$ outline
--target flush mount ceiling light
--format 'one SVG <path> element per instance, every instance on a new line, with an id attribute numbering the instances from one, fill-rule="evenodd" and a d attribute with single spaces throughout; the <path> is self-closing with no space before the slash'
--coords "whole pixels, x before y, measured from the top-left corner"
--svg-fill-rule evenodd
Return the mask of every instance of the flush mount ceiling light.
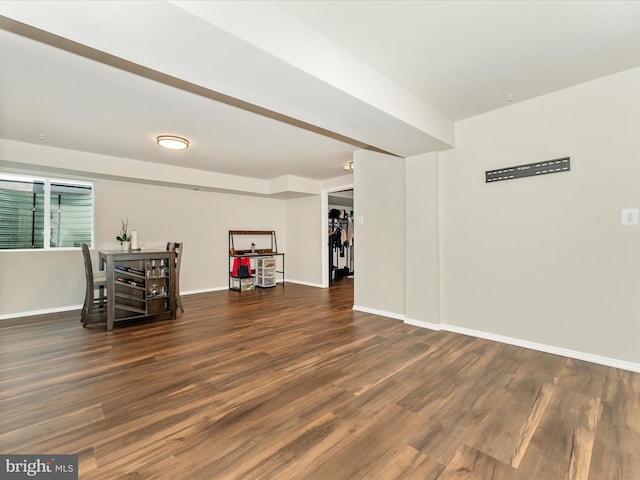
<path id="1" fill-rule="evenodd" d="M 157 143 L 161 146 L 167 149 L 174 150 L 182 150 L 187 149 L 189 145 L 189 141 L 183 138 L 177 136 L 167 135 L 157 136 Z"/>

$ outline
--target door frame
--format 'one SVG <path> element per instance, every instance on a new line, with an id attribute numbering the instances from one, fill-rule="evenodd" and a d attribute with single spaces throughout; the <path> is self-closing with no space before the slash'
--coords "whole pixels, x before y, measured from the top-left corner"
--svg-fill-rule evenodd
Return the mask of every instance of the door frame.
<path id="1" fill-rule="evenodd" d="M 324 289 L 329 287 L 329 281 L 328 262 L 329 258 L 328 251 L 328 246 L 329 238 L 327 226 L 329 209 L 328 208 L 328 197 L 330 193 L 348 190 L 354 190 L 353 181 L 352 183 L 341 186 L 328 188 L 321 191 L 321 241 L 322 275 L 321 277 L 322 281 L 321 285 Z"/>

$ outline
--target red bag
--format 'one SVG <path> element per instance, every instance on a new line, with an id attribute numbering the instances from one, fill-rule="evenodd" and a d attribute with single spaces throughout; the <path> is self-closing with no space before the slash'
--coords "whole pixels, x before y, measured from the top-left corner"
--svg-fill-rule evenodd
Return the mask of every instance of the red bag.
<path id="1" fill-rule="evenodd" d="M 237 277 L 240 264 L 240 258 L 236 257 L 235 257 L 233 261 L 233 265 L 232 269 L 231 274 L 233 277 Z"/>
<path id="2" fill-rule="evenodd" d="M 247 257 L 235 257 L 234 260 L 232 269 L 231 274 L 234 277 L 239 277 L 239 270 L 241 265 L 246 265 L 250 275 L 251 273 L 251 259 Z"/>

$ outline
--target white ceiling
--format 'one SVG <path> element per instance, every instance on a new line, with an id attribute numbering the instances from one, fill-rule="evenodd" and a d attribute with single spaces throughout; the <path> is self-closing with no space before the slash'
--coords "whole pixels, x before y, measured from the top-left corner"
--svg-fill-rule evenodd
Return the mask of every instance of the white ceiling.
<path id="1" fill-rule="evenodd" d="M 436 108 L 454 121 L 506 106 L 506 94 L 512 93 L 514 102 L 528 99 L 640 65 L 640 1 L 478 1 L 378 1 L 364 2 L 357 0 L 336 2 L 316 1 L 281 1 L 277 3 L 401 86 Z"/>
<path id="2" fill-rule="evenodd" d="M 517 102 L 640 65 L 640 2 L 596 1 L 511 2 L 463 1 L 303 1 L 265 2 L 95 2 L 0 2 L 0 119 L 0 138 L 260 179 L 271 179 L 289 175 L 319 180 L 341 176 L 354 151 L 368 146 L 402 156 L 446 148 L 453 143 L 453 121 L 508 106 L 507 95 Z M 191 148 L 183 152 L 165 152 L 153 143 L 156 135 L 174 133 L 191 139 Z"/>

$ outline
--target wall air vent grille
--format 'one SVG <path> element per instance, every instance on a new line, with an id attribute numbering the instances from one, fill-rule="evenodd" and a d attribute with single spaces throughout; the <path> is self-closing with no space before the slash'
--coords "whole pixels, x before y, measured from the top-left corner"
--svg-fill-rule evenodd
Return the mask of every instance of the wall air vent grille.
<path id="1" fill-rule="evenodd" d="M 539 162 L 487 171 L 485 173 L 485 179 L 486 183 L 508 180 L 531 176 L 536 176 L 554 173 L 558 173 L 570 170 L 570 157 L 566 157 L 557 159 Z"/>

